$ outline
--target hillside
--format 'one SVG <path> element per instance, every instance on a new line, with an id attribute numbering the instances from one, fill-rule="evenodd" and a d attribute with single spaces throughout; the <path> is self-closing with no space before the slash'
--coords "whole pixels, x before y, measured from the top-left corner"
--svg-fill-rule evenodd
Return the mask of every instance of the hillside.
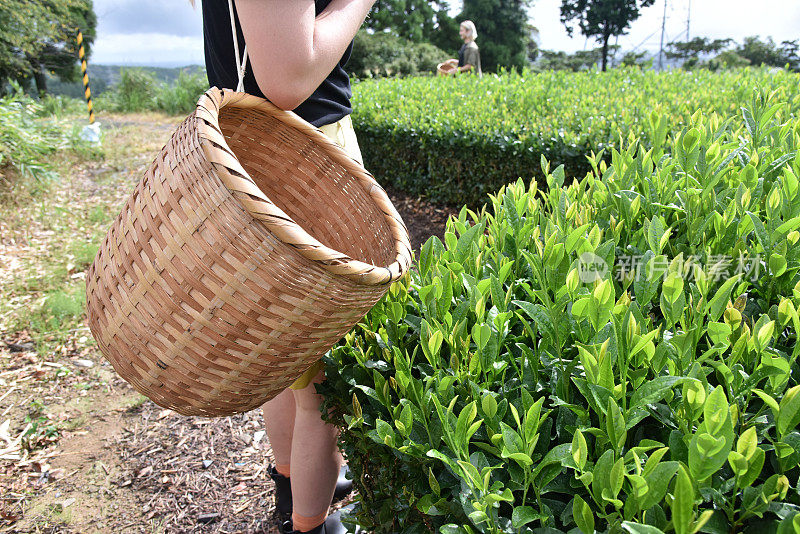
<path id="1" fill-rule="evenodd" d="M 163 67 L 90 64 L 88 68 L 91 90 L 93 95 L 98 95 L 118 82 L 122 71 L 126 69 L 144 70 L 150 72 L 158 81 L 166 83 L 174 83 L 181 71 L 191 74 L 206 72 L 202 65 L 193 65 L 169 68 Z M 48 76 L 48 91 L 54 95 L 64 95 L 76 98 L 83 98 L 83 88 L 81 82 L 67 83 L 62 82 L 55 77 Z"/>

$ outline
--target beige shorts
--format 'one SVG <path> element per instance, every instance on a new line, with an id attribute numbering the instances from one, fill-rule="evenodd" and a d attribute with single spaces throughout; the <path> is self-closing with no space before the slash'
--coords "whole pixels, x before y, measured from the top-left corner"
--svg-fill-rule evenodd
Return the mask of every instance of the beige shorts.
<path id="1" fill-rule="evenodd" d="M 362 157 L 350 116 L 348 115 L 337 122 L 321 126 L 320 130 L 341 147 L 353 158 L 363 165 L 363 161 Z M 307 387 L 318 373 L 324 369 L 324 362 L 320 359 L 305 371 L 290 387 L 290 389 L 298 390 Z"/>

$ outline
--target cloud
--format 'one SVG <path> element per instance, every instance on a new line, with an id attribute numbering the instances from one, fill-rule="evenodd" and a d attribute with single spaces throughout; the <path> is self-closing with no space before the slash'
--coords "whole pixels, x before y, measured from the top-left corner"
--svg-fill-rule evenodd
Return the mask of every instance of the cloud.
<path id="1" fill-rule="evenodd" d="M 93 0 L 98 19 L 98 38 L 94 46 L 93 60 L 99 63 L 171 63 L 182 64 L 203 63 L 201 0 L 196 0 L 197 8 L 193 9 L 188 0 Z M 760 7 L 754 7 L 752 0 L 692 0 L 691 37 L 732 38 L 738 42 L 751 35 L 770 36 L 778 43 L 788 39 L 797 39 L 800 26 L 800 3 L 796 0 L 765 0 Z M 537 0 L 530 11 L 532 22 L 540 31 L 540 46 L 545 49 L 573 51 L 598 46 L 593 40 L 587 40 L 577 32 L 573 38 L 568 37 L 559 19 L 560 0 Z M 657 51 L 659 47 L 664 0 L 657 0 L 656 4 L 641 11 L 642 15 L 632 26 L 628 34 L 619 38 L 618 43 L 624 51 L 635 49 Z M 690 0 L 668 0 L 665 42 L 685 38 L 687 8 Z M 461 1 L 452 0 L 453 14 L 460 11 Z M 476 20 L 476 24 L 480 34 L 480 22 Z"/>
<path id="2" fill-rule="evenodd" d="M 754 9 L 752 0 L 692 0 L 691 5 L 690 37 L 731 38 L 740 43 L 747 36 L 760 35 L 762 39 L 771 36 L 778 44 L 783 40 L 799 38 L 797 30 L 800 25 L 800 3 L 795 0 L 768 0 L 764 3 L 769 5 L 769 9 Z M 592 39 L 587 40 L 576 28 L 575 37 L 569 38 L 560 19 L 561 0 L 538 0 L 530 11 L 532 23 L 540 29 L 540 46 L 545 49 L 573 51 L 600 46 Z M 636 48 L 640 50 L 659 51 L 662 19 L 664 15 L 664 0 L 657 0 L 655 4 L 641 11 L 641 17 L 632 24 L 627 35 L 619 37 L 619 43 L 624 51 Z M 689 0 L 668 0 L 665 29 L 665 44 L 671 41 L 685 39 Z M 612 36 L 611 44 L 616 41 Z"/>
<path id="3" fill-rule="evenodd" d="M 204 64 L 202 35 L 188 36 L 182 36 L 159 33 L 130 33 L 124 34 L 100 35 L 96 42 L 91 60 L 99 64 L 149 64 L 154 65 L 171 63 L 180 65 L 197 64 Z"/>
<path id="4" fill-rule="evenodd" d="M 179 36 L 196 36 L 202 34 L 202 19 L 200 1 L 196 2 L 198 8 L 193 8 L 187 0 L 94 0 L 94 8 L 98 18 L 98 35 L 155 33 L 159 33 Z"/>

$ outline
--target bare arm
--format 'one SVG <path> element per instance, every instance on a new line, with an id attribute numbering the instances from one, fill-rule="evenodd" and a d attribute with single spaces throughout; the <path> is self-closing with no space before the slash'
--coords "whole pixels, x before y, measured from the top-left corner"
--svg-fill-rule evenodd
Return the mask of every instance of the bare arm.
<path id="1" fill-rule="evenodd" d="M 375 0 L 333 0 L 319 17 L 315 17 L 314 0 L 236 0 L 236 7 L 247 46 L 250 64 L 260 89 L 269 100 L 282 109 L 293 109 L 306 100 L 336 66 L 364 20 Z"/>

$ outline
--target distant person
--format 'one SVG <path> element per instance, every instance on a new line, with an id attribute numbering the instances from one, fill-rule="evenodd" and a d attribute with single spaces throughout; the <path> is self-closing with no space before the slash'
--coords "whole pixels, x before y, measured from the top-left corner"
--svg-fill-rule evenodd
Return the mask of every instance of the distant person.
<path id="1" fill-rule="evenodd" d="M 474 22 L 467 20 L 460 23 L 459 35 L 464 42 L 458 53 L 458 59 L 450 59 L 441 64 L 438 69 L 440 74 L 454 74 L 457 72 L 471 72 L 482 76 L 479 47 L 475 42 L 477 38 L 477 32 Z"/>

